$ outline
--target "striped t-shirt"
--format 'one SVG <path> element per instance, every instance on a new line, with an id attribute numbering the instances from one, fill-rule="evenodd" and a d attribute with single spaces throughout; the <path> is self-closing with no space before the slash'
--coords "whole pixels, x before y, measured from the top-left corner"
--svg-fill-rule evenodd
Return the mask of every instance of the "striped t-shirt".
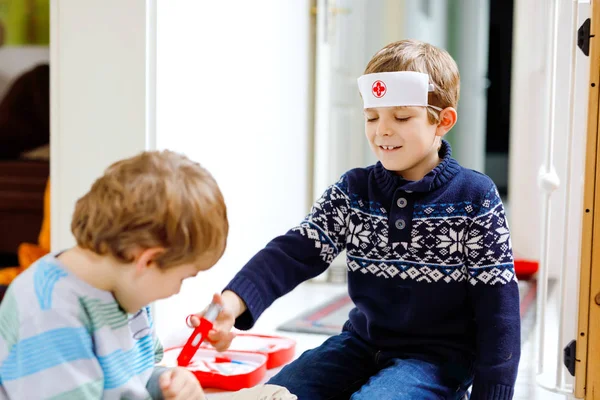
<path id="1" fill-rule="evenodd" d="M 156 364 L 162 357 L 162 348 L 155 335 L 149 306 L 132 315 L 121 309 L 111 293 L 94 288 L 65 269 L 53 255 L 48 255 L 37 262 L 20 275 L 9 288 L 0 306 L 0 398 L 17 399 L 145 399 L 152 398 L 147 386 L 157 387 L 154 381 L 159 374 L 153 372 Z"/>

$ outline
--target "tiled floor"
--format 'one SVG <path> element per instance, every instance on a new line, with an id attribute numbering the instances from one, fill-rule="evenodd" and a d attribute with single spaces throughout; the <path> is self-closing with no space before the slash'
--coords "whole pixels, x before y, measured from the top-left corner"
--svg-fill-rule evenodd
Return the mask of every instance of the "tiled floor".
<path id="1" fill-rule="evenodd" d="M 306 350 L 320 345 L 328 336 L 321 335 L 281 332 L 276 331 L 277 326 L 302 312 L 317 306 L 332 297 L 345 291 L 345 285 L 338 285 L 322 283 L 304 283 L 287 295 L 275 302 L 261 317 L 252 331 L 266 334 L 273 333 L 294 338 L 297 342 L 297 356 Z M 535 384 L 534 359 L 534 348 L 533 341 L 536 335 L 532 335 L 523 346 L 520 369 L 517 381 L 514 400 L 566 400 L 567 396 L 554 394 L 543 389 Z M 168 334 L 163 320 L 162 324 L 159 318 L 158 333 L 167 344 L 179 342 L 184 340 L 189 331 L 181 330 L 177 333 L 171 328 Z M 208 390 L 207 395 L 209 400 L 224 400 L 229 396 L 225 393 Z M 159 303 L 158 316 L 166 315 L 160 311 L 168 307 L 171 311 L 175 308 L 171 305 Z M 186 316 L 185 312 L 178 311 L 182 314 L 176 316 L 179 321 Z M 548 327 L 557 324 L 550 319 Z M 175 298 L 170 302 L 175 301 L 185 302 L 185 300 Z M 171 314 L 168 319 L 175 317 Z M 271 371 L 269 376 L 275 372 Z"/>

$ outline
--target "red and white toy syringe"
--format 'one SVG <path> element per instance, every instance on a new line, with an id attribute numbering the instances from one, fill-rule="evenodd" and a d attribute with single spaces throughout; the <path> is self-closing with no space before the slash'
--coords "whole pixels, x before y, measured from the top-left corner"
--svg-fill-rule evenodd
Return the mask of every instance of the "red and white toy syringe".
<path id="1" fill-rule="evenodd" d="M 219 304 L 211 303 L 203 317 L 200 320 L 200 325 L 196 327 L 186 343 L 177 359 L 178 366 L 184 367 L 188 366 L 201 344 L 205 339 L 212 328 L 215 321 L 222 308 Z"/>

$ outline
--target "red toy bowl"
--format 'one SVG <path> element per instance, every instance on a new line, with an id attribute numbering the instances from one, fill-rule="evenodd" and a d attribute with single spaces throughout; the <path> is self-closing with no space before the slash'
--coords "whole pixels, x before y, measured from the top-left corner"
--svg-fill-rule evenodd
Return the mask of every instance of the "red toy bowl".
<path id="1" fill-rule="evenodd" d="M 260 383 L 266 373 L 267 358 L 266 354 L 246 352 L 228 351 L 220 353 L 213 349 L 201 348 L 197 351 L 190 364 L 186 368 L 194 374 L 204 388 L 214 388 L 229 391 L 235 391 L 252 387 Z M 177 367 L 177 358 L 181 351 L 183 346 L 172 348 L 166 350 L 162 361 L 159 365 L 167 367 Z"/>

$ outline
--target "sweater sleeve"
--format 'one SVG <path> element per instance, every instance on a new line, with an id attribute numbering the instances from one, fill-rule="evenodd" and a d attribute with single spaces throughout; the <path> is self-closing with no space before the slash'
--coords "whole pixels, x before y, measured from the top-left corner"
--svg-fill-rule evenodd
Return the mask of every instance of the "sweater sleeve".
<path id="1" fill-rule="evenodd" d="M 520 310 L 518 286 L 514 266 L 510 235 L 504 208 L 496 188 L 493 184 L 482 201 L 477 215 L 472 222 L 466 239 L 467 263 L 469 278 L 469 293 L 473 307 L 476 327 L 476 346 L 475 373 L 471 400 L 510 400 L 513 396 L 520 355 Z"/>
<path id="2" fill-rule="evenodd" d="M 346 178 L 342 177 L 337 183 L 329 187 L 321 197 L 316 201 L 307 217 L 297 226 L 270 242 L 249 261 L 224 289 L 233 291 L 246 303 L 247 311 L 238 318 L 235 325 L 237 329 L 250 329 L 262 313 L 278 298 L 286 294 L 302 282 L 316 276 L 325 271 L 338 254 L 342 251 L 345 245 L 346 227 L 350 204 L 347 194 Z"/>

